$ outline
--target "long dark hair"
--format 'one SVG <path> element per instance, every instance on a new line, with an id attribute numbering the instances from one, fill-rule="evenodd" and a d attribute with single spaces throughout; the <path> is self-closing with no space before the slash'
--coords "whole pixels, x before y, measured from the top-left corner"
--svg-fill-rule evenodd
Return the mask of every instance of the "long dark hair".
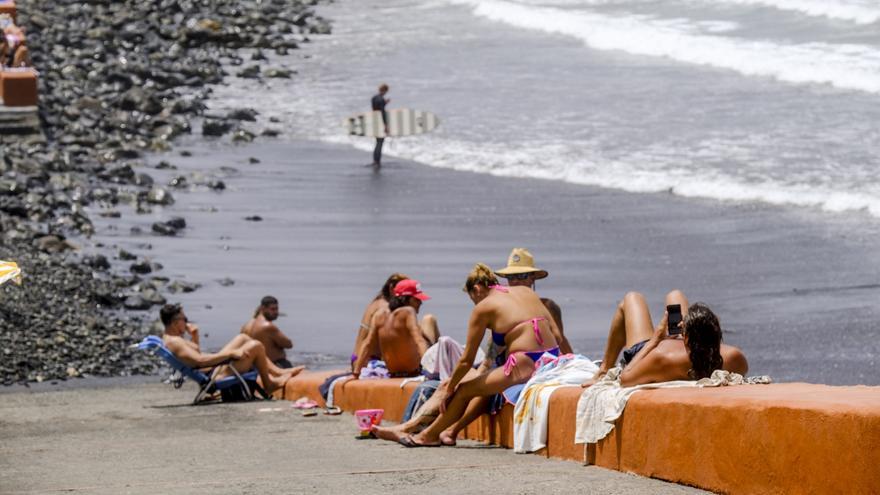
<path id="1" fill-rule="evenodd" d="M 409 305 L 412 296 L 394 296 L 389 299 L 389 310 L 393 312 L 395 310 L 402 307 Z"/>
<path id="2" fill-rule="evenodd" d="M 401 273 L 392 273 L 383 285 L 379 292 L 374 299 L 375 300 L 384 299 L 390 302 L 393 297 L 393 291 L 395 286 L 401 281 L 410 278 L 406 275 Z"/>
<path id="3" fill-rule="evenodd" d="M 686 337 L 686 346 L 692 367 L 688 373 L 692 379 L 699 379 L 711 376 L 714 370 L 721 369 L 723 365 L 723 359 L 720 352 L 720 347 L 722 340 L 722 332 L 718 318 L 707 305 L 700 303 L 695 303 L 689 307 L 688 312 L 683 322 L 684 330 Z"/>

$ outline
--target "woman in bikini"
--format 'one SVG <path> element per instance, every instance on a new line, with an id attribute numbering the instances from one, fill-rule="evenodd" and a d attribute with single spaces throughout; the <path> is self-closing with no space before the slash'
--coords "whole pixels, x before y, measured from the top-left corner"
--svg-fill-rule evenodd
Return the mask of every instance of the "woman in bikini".
<path id="1" fill-rule="evenodd" d="M 600 380 L 616 363 L 618 355 L 623 351 L 623 370 L 619 377 L 622 386 L 627 387 L 642 384 L 676 380 L 695 380 L 711 376 L 714 370 L 721 369 L 744 375 L 748 370 L 748 362 L 740 349 L 722 343 L 722 331 L 717 317 L 705 304 L 697 303 L 689 306 L 686 296 L 681 291 L 675 290 L 666 295 L 666 305 L 681 305 L 682 318 L 680 335 L 670 336 L 667 327 L 667 314 L 662 318 L 658 326 L 654 329 L 647 304 L 641 293 L 629 292 L 618 305 L 612 320 L 603 360 L 595 377 L 581 385 L 586 388 Z"/>
<path id="2" fill-rule="evenodd" d="M 358 354 L 363 344 L 364 340 L 372 328 L 370 325 L 373 318 L 377 313 L 388 310 L 389 302 L 393 295 L 393 291 L 398 282 L 410 278 L 402 273 L 393 273 L 385 282 L 379 292 L 369 304 L 366 308 L 363 314 L 353 350 L 350 359 L 353 372 L 354 366 L 358 358 Z M 376 351 L 372 357 L 378 358 L 378 349 L 373 349 Z"/>
<path id="3" fill-rule="evenodd" d="M 552 317 L 538 296 L 528 287 L 501 287 L 491 269 L 482 263 L 477 263 L 469 275 L 464 288 L 475 305 L 470 317 L 464 353 L 448 383 L 445 392 L 447 398 L 441 407 L 441 414 L 430 426 L 418 434 L 405 436 L 398 440 L 408 447 L 451 445 L 455 442 L 452 429 L 468 411 L 473 398 L 496 394 L 513 385 L 524 383 L 534 374 L 536 362 L 545 352 L 559 356 L 558 339 L 559 331 Z M 491 329 L 493 342 L 507 349 L 507 358 L 503 366 L 479 375 L 473 379 L 462 381 L 469 372 L 486 329 Z"/>

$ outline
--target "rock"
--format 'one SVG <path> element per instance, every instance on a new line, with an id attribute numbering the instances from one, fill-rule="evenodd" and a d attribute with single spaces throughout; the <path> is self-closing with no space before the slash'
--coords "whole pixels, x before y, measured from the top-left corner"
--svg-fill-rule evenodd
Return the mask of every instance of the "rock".
<path id="1" fill-rule="evenodd" d="M 216 179 L 212 179 L 208 181 L 207 186 L 211 189 L 218 191 L 227 189 L 225 184 L 222 180 Z"/>
<path id="2" fill-rule="evenodd" d="M 175 203 L 172 195 L 164 189 L 160 187 L 153 187 L 149 192 L 146 199 L 149 203 L 163 205 L 169 205 Z"/>
<path id="3" fill-rule="evenodd" d="M 248 216 L 244 218 L 246 221 L 250 221 L 257 222 L 264 220 L 263 219 L 261 216 L 257 215 L 252 215 L 254 216 Z"/>
<path id="4" fill-rule="evenodd" d="M 99 216 L 106 218 L 119 218 L 121 217 L 121 213 L 117 210 L 108 210 L 99 213 Z"/>
<path id="5" fill-rule="evenodd" d="M 237 72 L 236 76 L 243 78 L 248 78 L 255 79 L 260 77 L 260 65 L 251 65 Z"/>
<path id="6" fill-rule="evenodd" d="M 234 285 L 235 281 L 230 278 L 227 277 L 222 279 L 217 280 L 217 281 L 221 286 L 228 287 Z"/>
<path id="7" fill-rule="evenodd" d="M 262 162 L 257 158 L 253 157 L 249 157 L 248 162 L 251 164 L 257 164 Z"/>
<path id="8" fill-rule="evenodd" d="M 249 143 L 253 141 L 256 136 L 252 133 L 243 129 L 238 129 L 233 132 L 232 139 L 233 142 L 245 143 Z"/>
<path id="9" fill-rule="evenodd" d="M 164 223 L 165 225 L 178 230 L 182 229 L 186 227 L 186 220 L 182 217 L 173 217 Z"/>
<path id="10" fill-rule="evenodd" d="M 173 165 L 166 161 L 161 161 L 156 165 L 155 169 L 176 169 L 177 167 Z M 186 156 L 188 155 L 183 155 L 183 151 L 181 156 Z"/>
<path id="11" fill-rule="evenodd" d="M 213 136 L 218 137 L 228 133 L 232 129 L 233 125 L 225 121 L 213 119 L 209 120 L 207 119 L 203 122 L 202 129 L 202 134 L 205 136 Z"/>
<path id="12" fill-rule="evenodd" d="M 152 268 L 148 261 L 142 261 L 131 264 L 129 268 L 132 273 L 143 274 L 152 273 Z"/>
<path id="13" fill-rule="evenodd" d="M 296 72 L 286 69 L 274 68 L 270 68 L 263 72 L 263 75 L 268 78 L 283 78 L 287 79 L 291 78 L 291 75 Z"/>
<path id="14" fill-rule="evenodd" d="M 194 291 L 200 287 L 200 284 L 196 283 L 190 283 L 182 281 L 175 281 L 170 283 L 167 287 L 168 290 L 173 293 L 183 292 L 184 293 L 189 293 Z"/>
<path id="15" fill-rule="evenodd" d="M 276 129 L 270 128 L 265 128 L 261 133 L 262 136 L 271 137 L 276 137 L 280 135 L 280 131 Z"/>
<path id="16" fill-rule="evenodd" d="M 255 122 L 258 114 L 256 110 L 248 108 L 243 108 L 230 111 L 226 116 L 226 119 L 235 120 Z"/>
<path id="17" fill-rule="evenodd" d="M 157 290 L 153 289 L 147 289 L 141 293 L 141 297 L 146 301 L 153 305 L 163 305 L 167 302 L 165 297 L 162 296 Z"/>
<path id="18" fill-rule="evenodd" d="M 165 224 L 166 223 L 157 222 L 152 224 L 151 228 L 154 233 L 165 236 L 173 236 L 177 235 L 178 230 Z"/>
<path id="19" fill-rule="evenodd" d="M 69 250 L 76 249 L 75 245 L 54 235 L 48 235 L 37 238 L 34 242 L 34 245 L 40 250 L 47 253 L 58 253 Z"/>
<path id="20" fill-rule="evenodd" d="M 132 310 L 147 310 L 151 308 L 152 304 L 139 295 L 133 295 L 127 297 L 122 305 L 127 309 Z"/>
<path id="21" fill-rule="evenodd" d="M 188 187 L 187 180 L 185 176 L 178 176 L 173 178 L 168 182 L 169 187 L 173 187 L 175 188 L 182 189 Z"/>
<path id="22" fill-rule="evenodd" d="M 129 252 L 124 249 L 119 249 L 118 254 L 118 258 L 121 260 L 132 260 L 137 259 L 135 255 Z"/>
<path id="23" fill-rule="evenodd" d="M 85 255 L 82 260 L 84 264 L 93 268 L 100 271 L 104 271 L 108 270 L 111 266 L 106 256 L 99 254 Z"/>

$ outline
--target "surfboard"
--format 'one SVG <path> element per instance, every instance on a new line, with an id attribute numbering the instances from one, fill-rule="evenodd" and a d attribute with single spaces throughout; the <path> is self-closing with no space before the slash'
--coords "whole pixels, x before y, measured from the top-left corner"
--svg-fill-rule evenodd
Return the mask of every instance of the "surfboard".
<path id="1" fill-rule="evenodd" d="M 342 122 L 347 134 L 355 136 L 378 137 L 397 137 L 423 134 L 431 131 L 437 127 L 440 122 L 436 115 L 427 111 L 400 108 L 387 110 L 388 118 L 389 136 L 386 136 L 381 114 L 379 111 L 366 112 L 353 115 L 348 117 Z"/>

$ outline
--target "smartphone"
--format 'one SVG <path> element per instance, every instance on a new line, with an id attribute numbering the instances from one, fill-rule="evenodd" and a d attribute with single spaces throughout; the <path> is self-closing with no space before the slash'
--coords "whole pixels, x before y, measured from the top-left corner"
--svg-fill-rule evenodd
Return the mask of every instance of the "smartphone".
<path id="1" fill-rule="evenodd" d="M 668 333 L 670 335 L 678 335 L 682 333 L 681 325 L 682 319 L 681 304 L 676 304 L 674 305 L 667 305 L 666 309 L 668 317 L 667 321 Z"/>

